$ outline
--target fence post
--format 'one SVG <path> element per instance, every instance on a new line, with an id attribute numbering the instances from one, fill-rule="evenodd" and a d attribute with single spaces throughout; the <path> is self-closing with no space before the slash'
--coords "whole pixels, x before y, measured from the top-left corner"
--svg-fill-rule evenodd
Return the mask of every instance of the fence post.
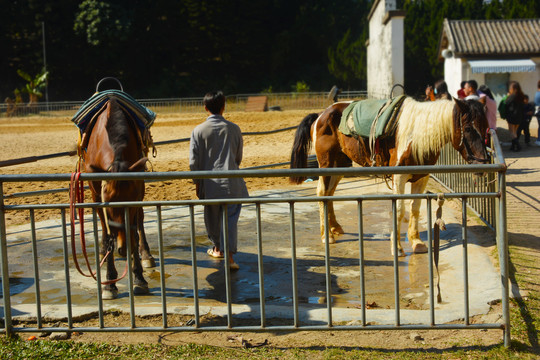
<path id="1" fill-rule="evenodd" d="M 3 182 L 0 182 L 0 246 L 1 264 L 2 286 L 4 313 L 4 324 L 6 335 L 11 336 L 12 323 L 10 295 L 9 276 L 7 249 L 7 239 L 5 219 L 3 184 Z"/>
<path id="2" fill-rule="evenodd" d="M 502 293 L 502 309 L 504 325 L 504 346 L 508 348 L 511 344 L 510 333 L 509 291 L 509 261 L 508 244 L 507 223 L 506 214 L 507 216 L 506 201 L 506 180 L 504 172 L 498 172 L 498 178 L 499 192 L 500 196 L 498 209 L 499 213 L 497 225 L 497 239 L 499 255 Z"/>

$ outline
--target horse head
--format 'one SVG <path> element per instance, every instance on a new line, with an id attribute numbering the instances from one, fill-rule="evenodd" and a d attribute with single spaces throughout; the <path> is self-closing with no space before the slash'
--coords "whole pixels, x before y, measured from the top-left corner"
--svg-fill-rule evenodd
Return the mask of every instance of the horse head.
<path id="1" fill-rule="evenodd" d="M 487 119 L 482 104 L 475 100 L 470 100 L 464 101 L 454 98 L 455 104 L 453 111 L 453 134 L 452 145 L 461 155 L 465 161 L 470 164 L 483 164 L 490 162 L 486 147 L 486 141 L 488 126 Z"/>

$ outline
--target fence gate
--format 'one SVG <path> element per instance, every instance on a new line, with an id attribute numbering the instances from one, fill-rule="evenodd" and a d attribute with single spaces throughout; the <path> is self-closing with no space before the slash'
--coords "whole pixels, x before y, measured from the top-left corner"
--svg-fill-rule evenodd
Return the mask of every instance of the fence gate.
<path id="1" fill-rule="evenodd" d="M 100 262 L 97 208 L 139 206 L 144 208 L 148 238 L 158 266 L 144 273 L 151 286 L 149 295 L 134 296 L 131 271 L 119 284 L 120 297 L 114 300 L 102 300 L 100 283 L 84 277 L 74 271 L 68 217 L 69 205 L 64 203 L 15 205 L 8 203 L 18 194 L 5 194 L 3 185 L 10 182 L 70 181 L 70 174 L 30 175 L 0 175 L 0 240 L 3 312 L 2 333 L 29 332 L 196 331 L 288 331 L 325 330 L 502 329 L 506 347 L 510 344 L 508 297 L 508 261 L 505 196 L 505 166 L 501 150 L 495 137 L 494 163 L 483 165 L 446 165 L 402 167 L 271 170 L 241 170 L 233 172 L 198 172 L 82 174 L 82 180 L 141 179 L 156 181 L 227 177 L 269 177 L 333 175 L 341 174 L 347 176 L 333 197 L 314 197 L 314 185 L 307 183 L 292 191 L 258 193 L 247 199 L 219 200 L 178 200 L 119 203 L 89 203 L 76 205 L 86 209 L 85 229 L 91 267 Z M 446 200 L 461 200 L 461 209 L 454 210 L 456 221 L 447 221 L 451 231 L 442 238 L 441 261 L 451 261 L 455 268 L 451 276 L 441 272 L 441 285 L 446 303 L 436 303 L 437 286 L 433 242 L 434 204 L 441 194 L 393 195 L 371 177 L 392 173 L 431 173 L 469 176 L 479 172 L 486 173 L 494 179 L 492 188 L 454 191 L 442 193 Z M 493 213 L 500 267 L 493 275 L 498 297 L 503 300 L 502 323 L 471 323 L 471 317 L 478 311 L 475 298 L 478 287 L 476 273 L 489 277 L 468 258 L 476 251 L 467 228 L 467 206 L 475 202 L 495 205 L 487 211 Z M 229 262 L 211 259 L 205 253 L 208 246 L 201 214 L 201 205 L 242 203 L 238 260 L 242 268 L 238 273 L 226 271 Z M 397 245 L 388 235 L 397 224 L 396 203 L 402 199 L 422 199 L 422 217 L 426 220 L 424 236 L 430 252 L 400 258 L 390 254 L 390 244 Z M 337 215 L 345 217 L 346 234 L 334 245 L 319 242 L 318 202 L 322 202 L 326 215 L 329 201 L 334 201 Z M 105 321 L 106 312 L 119 309 L 130 314 L 130 324 L 113 326 Z M 15 211 L 28 213 L 29 224 L 6 227 L 6 217 Z M 157 314 L 162 325 L 151 327 L 139 327 L 137 315 Z M 82 327 L 76 321 L 85 313 L 97 313 L 98 326 Z M 36 213 L 53 210 L 55 215 L 45 222 L 36 222 Z M 46 324 L 53 318 L 66 320 L 67 326 L 53 327 Z M 190 320 L 180 324 L 170 320 L 172 314 L 181 314 Z M 207 321 L 209 312 L 220 320 Z M 126 259 L 119 259 L 117 266 L 120 270 Z M 127 230 L 132 231 L 126 216 Z M 386 254 L 376 259 L 375 253 Z M 228 250 L 228 234 L 224 242 Z"/>

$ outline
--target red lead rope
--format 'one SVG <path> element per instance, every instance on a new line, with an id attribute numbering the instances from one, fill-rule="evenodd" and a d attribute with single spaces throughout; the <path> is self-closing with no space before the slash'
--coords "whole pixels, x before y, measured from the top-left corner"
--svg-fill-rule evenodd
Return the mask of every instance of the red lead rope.
<path id="1" fill-rule="evenodd" d="M 78 270 L 80 274 L 86 277 L 91 277 L 95 280 L 97 280 L 95 275 L 96 273 L 92 271 L 86 250 L 86 245 L 84 227 L 84 210 L 82 207 L 78 209 L 78 213 L 80 228 L 81 249 L 84 257 L 89 274 L 85 274 L 81 269 L 77 257 L 75 235 L 75 226 L 76 214 L 75 203 L 84 203 L 84 182 L 79 180 L 81 172 L 80 171 L 72 173 L 71 177 L 69 194 L 71 239 L 71 245 L 73 258 L 76 269 Z M 126 262 L 126 267 L 121 277 L 116 279 L 103 282 L 100 283 L 103 285 L 107 285 L 112 284 L 124 278 L 127 273 L 127 260 Z M 111 251 L 109 249 L 101 261 L 99 267 L 101 268 Z"/>

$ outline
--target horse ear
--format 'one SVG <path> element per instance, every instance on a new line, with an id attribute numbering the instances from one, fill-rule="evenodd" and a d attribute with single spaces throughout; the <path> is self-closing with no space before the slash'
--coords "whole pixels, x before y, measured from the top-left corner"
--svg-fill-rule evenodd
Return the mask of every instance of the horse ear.
<path id="1" fill-rule="evenodd" d="M 128 171 L 133 172 L 141 172 L 145 170 L 145 165 L 148 160 L 148 158 L 147 157 L 143 157 L 137 161 L 129 167 Z"/>
<path id="2" fill-rule="evenodd" d="M 453 97 L 453 99 L 455 103 L 458 107 L 460 111 L 460 112 L 464 112 L 468 111 L 468 106 L 467 102 L 457 98 Z"/>

